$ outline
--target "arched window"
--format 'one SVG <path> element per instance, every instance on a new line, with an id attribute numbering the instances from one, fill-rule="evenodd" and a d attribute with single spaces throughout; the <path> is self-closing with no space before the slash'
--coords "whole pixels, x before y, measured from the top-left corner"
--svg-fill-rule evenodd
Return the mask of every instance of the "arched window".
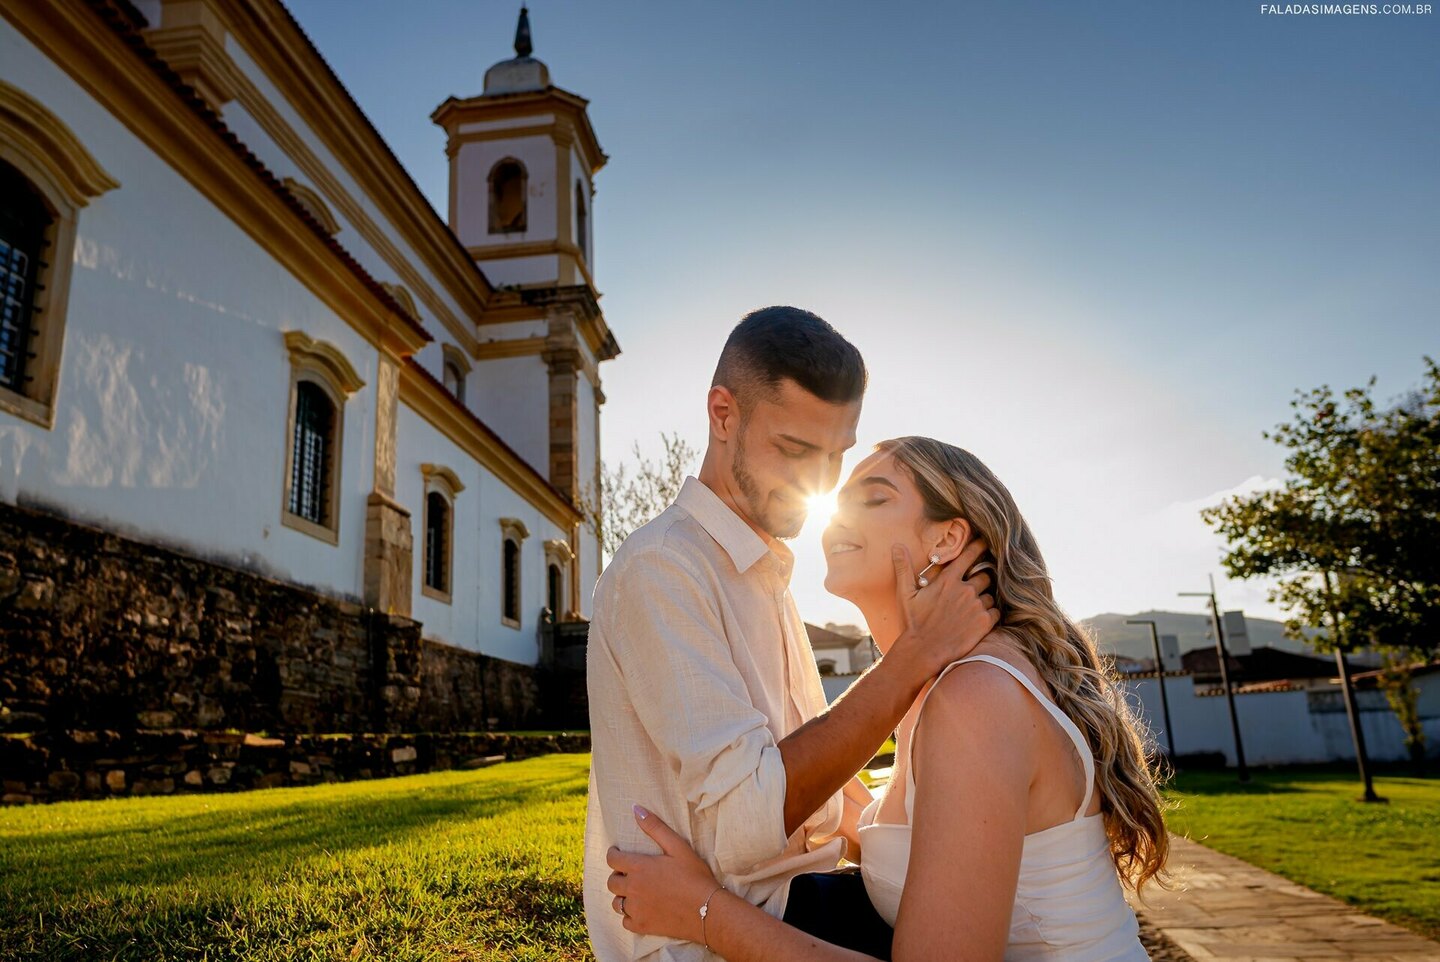
<path id="1" fill-rule="evenodd" d="M 449 531 L 450 506 L 443 495 L 438 492 L 432 492 L 426 497 L 425 534 L 425 585 L 441 593 L 449 594 Z"/>
<path id="2" fill-rule="evenodd" d="M 502 565 L 503 569 L 503 604 L 502 617 L 505 621 L 518 623 L 520 619 L 519 576 L 519 560 L 520 546 L 515 540 L 508 538 L 504 540 Z"/>
<path id="3" fill-rule="evenodd" d="M 71 272 L 75 257 L 76 233 L 81 211 L 91 200 L 120 186 L 97 163 L 64 122 L 24 91 L 0 79 L 0 409 L 50 429 L 53 425 Z"/>
<path id="4" fill-rule="evenodd" d="M 582 181 L 577 181 L 575 189 L 576 231 L 576 242 L 582 258 L 588 261 L 589 256 L 588 243 L 588 216 L 584 186 Z"/>
<path id="5" fill-rule="evenodd" d="M 573 551 L 568 541 L 556 538 L 544 541 L 544 548 L 546 575 L 546 604 L 558 622 L 574 615 L 574 604 L 569 592 L 569 574 L 574 557 Z"/>
<path id="6" fill-rule="evenodd" d="M 501 620 L 503 624 L 517 629 L 521 627 L 522 597 L 521 572 L 522 543 L 530 534 L 524 522 L 514 518 L 501 518 L 502 546 L 501 571 L 502 575 Z"/>
<path id="7" fill-rule="evenodd" d="M 452 600 L 455 512 L 455 500 L 464 487 L 455 473 L 447 467 L 429 463 L 421 464 L 425 494 L 422 593 L 449 604 Z"/>
<path id="8" fill-rule="evenodd" d="M 295 411 L 291 456 L 290 513 L 323 528 L 333 528 L 331 496 L 333 485 L 336 439 L 336 406 L 322 386 L 311 380 L 301 380 L 296 384 Z"/>
<path id="9" fill-rule="evenodd" d="M 471 369 L 469 361 L 461 350 L 453 345 L 447 343 L 442 346 L 443 355 L 442 368 L 442 382 L 447 391 L 464 405 L 466 404 L 466 379 Z"/>
<path id="10" fill-rule="evenodd" d="M 0 386 L 24 394 L 26 383 L 33 378 L 29 373 L 33 356 L 31 346 L 38 280 L 45 265 L 43 258 L 47 233 L 54 220 L 41 196 L 21 173 L 10 165 L 0 160 L 0 229 Z"/>
<path id="11" fill-rule="evenodd" d="M 284 333 L 292 369 L 282 523 L 333 544 L 339 544 L 339 478 L 343 437 L 344 406 L 346 398 L 364 385 L 343 354 L 330 343 L 314 340 L 298 330 Z"/>
<path id="12" fill-rule="evenodd" d="M 463 402 L 464 396 L 464 375 L 453 361 L 446 360 L 443 367 L 443 382 L 447 391 Z"/>
<path id="13" fill-rule="evenodd" d="M 489 175 L 489 233 L 500 233 L 524 232 L 527 228 L 527 204 L 528 176 L 523 164 L 512 158 L 506 158 L 496 163 Z"/>
<path id="14" fill-rule="evenodd" d="M 557 620 L 562 612 L 563 598 L 563 577 L 559 565 L 552 563 L 547 566 L 547 606 Z"/>
<path id="15" fill-rule="evenodd" d="M 829 659 L 822 659 L 817 662 L 818 673 L 823 676 L 832 676 L 836 674 L 836 670 L 837 664 L 835 660 Z"/>

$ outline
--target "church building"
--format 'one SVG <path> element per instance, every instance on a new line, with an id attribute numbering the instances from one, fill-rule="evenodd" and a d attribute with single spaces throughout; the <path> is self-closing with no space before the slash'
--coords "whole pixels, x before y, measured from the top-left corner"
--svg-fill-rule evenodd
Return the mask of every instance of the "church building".
<path id="1" fill-rule="evenodd" d="M 159 597 L 151 561 L 97 565 L 111 537 L 193 569 L 233 572 L 413 624 L 426 642 L 529 667 L 543 663 L 548 625 L 584 622 L 602 557 L 585 508 L 598 490 L 602 364 L 620 352 L 600 305 L 593 269 L 594 179 L 606 162 L 582 97 L 555 86 L 533 51 L 528 15 L 522 8 L 513 51 L 466 91 L 437 91 L 432 120 L 447 134 L 448 210 L 437 214 L 280 0 L 0 0 L 0 520 L 0 620 L 44 607 L 55 630 L 94 607 L 83 599 L 62 603 L 72 576 L 117 592 L 138 579 Z M 141 611 L 115 610 L 114 623 L 201 648 L 208 628 L 186 634 L 185 619 L 216 616 L 180 588 Z M 48 531 L 97 533 L 57 572 L 25 531 L 43 523 Z M 14 619 L 0 646 L 52 645 L 49 626 L 19 638 Z M 80 641 L 54 656 L 76 669 Z M 169 721 L 197 723 L 188 704 Z M 478 46 L 501 55 L 508 36 Z"/>

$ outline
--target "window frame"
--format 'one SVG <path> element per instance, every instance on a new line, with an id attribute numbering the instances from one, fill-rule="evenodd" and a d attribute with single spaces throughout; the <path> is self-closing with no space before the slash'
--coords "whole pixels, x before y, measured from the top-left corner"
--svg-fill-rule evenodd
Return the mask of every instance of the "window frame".
<path id="1" fill-rule="evenodd" d="M 501 590 L 499 610 L 501 623 L 506 626 L 518 630 L 523 627 L 523 614 L 524 558 L 523 543 L 529 536 L 528 527 L 519 519 L 506 517 L 499 520 L 502 532 L 501 543 Z M 507 568 L 505 554 L 507 545 L 513 543 L 516 550 L 513 588 L 515 603 L 515 617 L 510 617 L 506 610 L 506 603 L 511 593 L 510 572 Z"/>
<path id="2" fill-rule="evenodd" d="M 30 305 L 28 348 L 35 355 L 24 367 L 20 390 L 0 386 L 0 410 L 51 430 L 54 425 L 79 213 L 91 200 L 121 186 L 94 159 L 70 129 L 36 99 L 4 80 L 0 80 L 0 159 L 14 168 L 29 184 L 53 218 L 41 240 L 42 262 L 36 273 Z"/>
<path id="3" fill-rule="evenodd" d="M 421 575 L 420 579 L 422 595 L 447 604 L 452 604 L 455 580 L 454 560 L 455 556 L 455 524 L 456 502 L 459 494 L 465 487 L 453 470 L 445 466 L 429 463 L 421 464 L 423 484 Z M 429 584 L 426 577 L 430 550 L 430 528 L 429 507 L 431 495 L 438 495 L 445 501 L 447 510 L 444 536 L 445 542 L 445 556 L 443 564 L 446 577 L 443 589 Z"/>
<path id="4" fill-rule="evenodd" d="M 560 585 L 561 607 L 552 611 L 553 616 L 557 622 L 575 615 L 570 589 L 573 576 L 572 570 L 575 554 L 571 544 L 565 539 L 547 539 L 544 543 L 545 566 L 546 572 L 546 599 L 548 608 L 549 594 L 548 573 L 552 566 L 560 571 Z"/>
<path id="5" fill-rule="evenodd" d="M 341 504 L 340 492 L 344 451 L 345 401 L 365 384 L 338 349 L 326 342 L 313 340 L 301 331 L 286 331 L 284 337 L 290 360 L 286 430 L 284 437 L 285 453 L 281 510 L 281 524 L 334 546 L 339 544 Z M 294 445 L 299 384 L 304 381 L 314 384 L 327 394 L 334 407 L 330 464 L 326 468 L 326 510 L 322 513 L 329 523 L 319 524 L 290 510 L 292 491 L 295 450 Z"/>
<path id="6" fill-rule="evenodd" d="M 441 383 L 451 395 L 464 407 L 469 410 L 466 395 L 468 380 L 473 368 L 468 359 L 460 349 L 446 342 L 442 347 Z M 446 367 L 453 367 L 456 373 L 458 390 L 451 390 L 446 381 Z"/>

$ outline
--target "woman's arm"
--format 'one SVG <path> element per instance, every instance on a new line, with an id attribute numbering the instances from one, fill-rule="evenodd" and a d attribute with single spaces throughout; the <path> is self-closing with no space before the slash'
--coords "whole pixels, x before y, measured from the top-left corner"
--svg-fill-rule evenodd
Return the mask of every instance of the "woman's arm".
<path id="1" fill-rule="evenodd" d="M 912 849 L 896 927 L 892 957 L 899 962 L 946 959 L 955 962 L 999 962 L 1004 955 L 1016 893 L 1033 768 L 1034 734 L 1027 693 L 999 669 L 978 662 L 956 668 L 939 681 L 926 702 L 912 738 L 911 761 L 916 780 Z"/>
<path id="2" fill-rule="evenodd" d="M 661 847 L 662 855 L 655 856 L 624 853 L 612 847 L 606 861 L 614 869 L 608 883 L 614 911 L 624 910 L 624 927 L 631 932 L 662 935 L 704 944 L 730 962 L 768 962 L 777 958 L 802 962 L 876 962 L 874 957 L 826 943 L 781 922 L 759 908 L 721 888 L 707 866 L 691 850 L 685 840 L 653 814 L 637 807 L 636 818 L 642 830 Z M 708 902 L 707 915 L 702 924 L 698 908 Z"/>
<path id="3" fill-rule="evenodd" d="M 839 833 L 846 841 L 845 859 L 859 865 L 862 854 L 859 832 L 859 820 L 864 810 L 873 799 L 869 790 L 858 776 L 845 785 L 843 792 L 843 801 L 844 805 Z"/>

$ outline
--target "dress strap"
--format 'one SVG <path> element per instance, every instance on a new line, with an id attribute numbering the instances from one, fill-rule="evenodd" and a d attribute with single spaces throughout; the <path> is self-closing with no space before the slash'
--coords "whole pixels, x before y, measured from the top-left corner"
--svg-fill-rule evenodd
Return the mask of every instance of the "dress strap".
<path id="1" fill-rule="evenodd" d="M 1084 796 L 1074 818 L 1078 820 L 1085 814 L 1093 796 L 1095 772 L 1093 754 L 1078 726 L 1021 671 L 1002 659 L 981 653 L 955 662 L 945 668 L 936 679 L 936 685 L 950 671 L 960 665 L 973 662 L 984 662 L 1004 670 L 1024 686 L 1041 704 L 1068 735 L 1081 759 L 1086 782 Z M 907 791 L 905 801 L 907 813 L 913 823 L 913 802 L 915 786 L 913 771 L 913 745 L 925 703 L 936 686 L 932 685 L 917 708 L 916 719 L 910 738 L 911 753 L 906 765 Z"/>

